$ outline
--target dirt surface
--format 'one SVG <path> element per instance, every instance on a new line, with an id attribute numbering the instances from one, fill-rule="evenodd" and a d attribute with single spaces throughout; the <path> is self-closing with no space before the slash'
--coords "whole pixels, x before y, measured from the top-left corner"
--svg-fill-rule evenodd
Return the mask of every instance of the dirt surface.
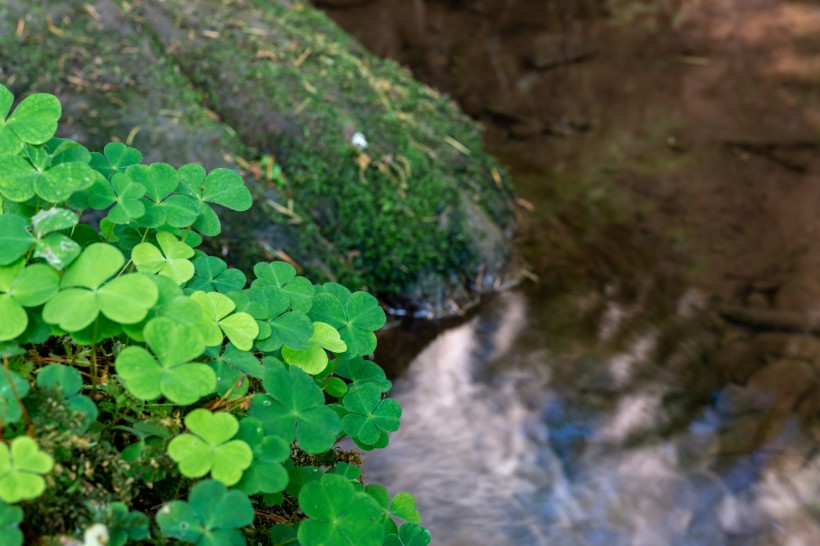
<path id="1" fill-rule="evenodd" d="M 581 2 L 492 0 L 480 2 L 435 2 L 396 0 L 358 2 L 323 2 L 331 16 L 377 54 L 393 57 L 410 66 L 417 77 L 451 94 L 469 114 L 485 123 L 487 146 L 513 167 L 519 196 L 532 204 L 528 245 L 534 270 L 542 276 L 564 258 L 560 246 L 573 236 L 608 262 L 622 260 L 627 266 L 663 272 L 736 306 L 788 312 L 791 319 L 809 320 L 820 308 L 820 245 L 816 244 L 820 222 L 817 207 L 820 202 L 820 2 L 763 0 L 714 0 Z M 783 316 L 763 314 L 763 323 Z"/>

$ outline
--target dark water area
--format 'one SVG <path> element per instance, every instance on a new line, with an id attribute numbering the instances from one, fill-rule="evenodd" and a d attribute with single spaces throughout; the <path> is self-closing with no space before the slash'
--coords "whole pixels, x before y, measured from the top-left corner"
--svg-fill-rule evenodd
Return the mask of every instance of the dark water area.
<path id="1" fill-rule="evenodd" d="M 816 252 L 819 156 L 812 144 L 820 134 L 820 79 L 808 76 L 820 55 L 820 8 L 811 2 L 741 1 L 578 2 L 497 0 L 450 2 L 386 0 L 328 1 L 318 3 L 373 51 L 405 63 L 420 78 L 452 96 L 470 114 L 485 125 L 486 146 L 506 163 L 515 180 L 520 207 L 518 248 L 530 266 L 520 286 L 488 298 L 463 317 L 445 321 L 400 323 L 382 335 L 377 360 L 395 376 L 393 396 L 404 406 L 402 426 L 386 449 L 366 456 L 366 478 L 414 494 L 436 545 L 795 545 L 820 545 L 820 341 L 815 336 L 820 297 L 820 261 Z"/>

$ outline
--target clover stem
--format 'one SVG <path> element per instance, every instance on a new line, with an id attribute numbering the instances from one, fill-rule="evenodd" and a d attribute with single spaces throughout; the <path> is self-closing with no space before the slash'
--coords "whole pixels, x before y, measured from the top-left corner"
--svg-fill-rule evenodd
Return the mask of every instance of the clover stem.
<path id="1" fill-rule="evenodd" d="M 292 522 L 288 519 L 282 516 L 275 514 L 263 511 L 259 509 L 254 510 L 255 515 L 256 515 L 277 523 L 289 525 L 292 525 Z M 291 540 L 280 544 L 287 544 L 296 540 L 295 538 Z"/>
<path id="2" fill-rule="evenodd" d="M 92 393 L 96 396 L 98 378 L 97 371 L 97 341 L 99 322 L 99 314 L 94 322 L 94 331 L 92 339 L 91 352 L 91 375 Z"/>
<path id="3" fill-rule="evenodd" d="M 27 426 L 27 434 L 32 438 L 36 437 L 34 431 L 34 427 L 30 419 L 27 409 L 23 403 L 21 398 L 17 390 L 10 371 L 8 356 L 4 354 L 3 359 L 3 369 L 12 394 L 20 407 L 25 422 Z M 2 424 L 0 421 L 0 436 L 2 436 Z"/>
<path id="4" fill-rule="evenodd" d="M 108 242 L 113 232 L 114 225 L 112 222 L 109 226 L 108 232 L 107 232 L 106 236 L 105 241 Z"/>

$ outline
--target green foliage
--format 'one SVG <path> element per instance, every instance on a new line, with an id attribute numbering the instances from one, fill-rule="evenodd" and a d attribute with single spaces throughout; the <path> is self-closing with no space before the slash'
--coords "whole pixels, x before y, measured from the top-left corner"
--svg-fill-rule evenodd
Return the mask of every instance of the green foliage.
<path id="1" fill-rule="evenodd" d="M 386 319 L 375 297 L 330 283 L 317 287 L 286 262 L 258 263 L 249 287 L 245 274 L 195 248 L 222 229 L 212 204 L 241 211 L 251 206 L 251 196 L 237 173 L 221 168 L 208 173 L 199 165 L 142 164 L 142 153 L 121 143 L 109 143 L 101 154 L 54 135 L 61 107 L 53 96 L 35 95 L 21 102 L 11 116 L 12 94 L 0 84 L 0 220 L 0 546 L 20 546 L 23 524 L 37 542 L 49 543 L 95 524 L 105 526 L 112 546 L 138 541 L 162 545 L 169 539 L 206 546 L 258 543 L 381 545 L 386 540 L 414 540 L 418 531 L 390 528 L 391 516 L 418 523 L 412 499 L 400 494 L 384 506 L 363 486 L 359 458 L 336 447 L 347 435 L 368 450 L 386 444 L 388 433 L 397 430 L 401 410 L 395 401 L 381 398 L 391 386 L 380 367 L 365 358 L 375 348 L 375 332 Z M 99 227 L 82 221 L 86 209 L 98 210 Z M 25 500 L 25 514 L 14 505 Z"/>

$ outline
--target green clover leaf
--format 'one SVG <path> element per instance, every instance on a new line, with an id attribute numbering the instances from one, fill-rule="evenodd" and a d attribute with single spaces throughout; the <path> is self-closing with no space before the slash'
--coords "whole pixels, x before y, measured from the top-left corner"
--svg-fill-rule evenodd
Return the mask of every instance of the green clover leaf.
<path id="1" fill-rule="evenodd" d="M 310 345 L 310 340 L 313 333 L 313 325 L 305 313 L 297 311 L 289 311 L 289 297 L 274 286 L 256 286 L 247 291 L 249 299 L 261 307 L 263 319 L 260 321 L 267 331 L 266 336 L 261 334 L 255 343 L 257 349 L 264 352 L 272 352 L 278 350 L 284 345 L 299 350 L 307 349 Z"/>
<path id="2" fill-rule="evenodd" d="M 195 269 L 195 274 L 186 285 L 188 289 L 210 292 L 214 291 L 222 293 L 226 293 L 241 290 L 246 285 L 246 278 L 244 273 L 237 269 L 228 269 L 226 262 L 214 256 L 200 256 L 193 260 L 193 264 Z"/>
<path id="3" fill-rule="evenodd" d="M 254 509 L 246 494 L 239 491 L 229 491 L 221 482 L 214 480 L 204 480 L 194 486 L 189 495 L 189 501 L 172 501 L 164 505 L 157 514 L 156 521 L 165 536 L 192 543 L 198 546 L 245 546 L 246 542 L 238 528 L 249 525 L 254 521 Z"/>
<path id="4" fill-rule="evenodd" d="M 374 445 L 383 433 L 398 431 L 402 410 L 398 402 L 390 398 L 382 400 L 380 389 L 371 383 L 364 383 L 353 386 L 343 398 L 343 405 L 349 412 L 342 420 L 342 426 L 345 433 L 367 445 Z"/>
<path id="5" fill-rule="evenodd" d="M 0 266 L 0 341 L 7 341 L 16 338 L 24 332 L 28 325 L 28 316 L 23 307 L 34 307 L 43 304 L 57 293 L 59 282 L 59 274 L 52 268 L 44 264 L 34 264 L 24 268 L 24 261 L 20 260 L 10 266 Z"/>
<path id="6" fill-rule="evenodd" d="M 259 332 L 259 328 L 252 316 L 244 312 L 231 313 L 236 309 L 236 304 L 227 296 L 214 292 L 195 291 L 190 297 L 200 304 L 203 315 L 200 325 L 205 333 L 205 343 L 209 346 L 221 345 L 225 335 L 239 349 L 247 351 L 253 347 L 253 341 Z"/>
<path id="7" fill-rule="evenodd" d="M 347 347 L 340 337 L 338 331 L 328 324 L 320 322 L 313 322 L 313 333 L 310 338 L 308 348 L 304 350 L 296 350 L 286 346 L 282 348 L 282 356 L 288 364 L 299 367 L 307 373 L 314 375 L 323 371 L 327 365 L 328 359 L 325 349 L 337 353 L 342 353 L 346 351 Z"/>
<path id="8" fill-rule="evenodd" d="M 391 516 L 407 522 L 417 524 L 421 522 L 421 517 L 416 507 L 416 503 L 414 497 L 409 492 L 403 492 L 396 494 L 391 501 L 389 492 L 384 486 L 377 484 L 369 484 L 364 488 L 365 492 L 376 500 L 382 508 L 385 518 L 385 532 L 398 534 L 398 530 Z"/>
<path id="9" fill-rule="evenodd" d="M 311 518 L 302 522 L 298 531 L 299 543 L 305 546 L 381 546 L 384 539 L 381 510 L 375 500 L 363 493 L 356 492 L 350 481 L 342 476 L 327 474 L 319 480 L 308 483 L 301 489 L 298 498 L 300 507 Z"/>
<path id="10" fill-rule="evenodd" d="M 156 235 L 160 249 L 150 243 L 140 243 L 132 249 L 132 260 L 140 272 L 151 273 L 167 276 L 180 285 L 191 279 L 194 275 L 194 265 L 189 259 L 195 254 L 193 249 L 169 233 L 160 230 Z"/>
<path id="11" fill-rule="evenodd" d="M 213 360 L 208 363 L 217 375 L 217 393 L 221 396 L 225 395 L 229 390 L 235 387 L 245 373 L 252 377 L 261 379 L 264 375 L 265 369 L 256 356 L 252 353 L 237 349 L 233 344 L 228 343 L 225 348 L 220 357 Z"/>
<path id="12" fill-rule="evenodd" d="M 130 540 L 137 541 L 144 540 L 150 537 L 150 521 L 146 515 L 139 511 L 129 511 L 127 505 L 117 501 L 109 504 L 106 508 L 104 515 L 104 521 L 109 532 L 108 546 L 123 546 Z"/>
<path id="13" fill-rule="evenodd" d="M 111 183 L 115 196 L 114 206 L 109 210 L 107 218 L 111 222 L 115 224 L 126 224 L 141 217 L 145 212 L 145 206 L 141 199 L 145 195 L 146 189 L 143 185 L 136 183 L 127 175 L 123 173 L 118 173 L 113 175 Z"/>
<path id="14" fill-rule="evenodd" d="M 22 546 L 23 542 L 23 535 L 19 528 L 23 518 L 23 512 L 21 508 L 0 502 L 0 546 Z"/>
<path id="15" fill-rule="evenodd" d="M 195 229 L 208 236 L 218 235 L 221 231 L 221 224 L 218 217 L 214 211 L 207 203 L 215 203 L 236 211 L 243 211 L 249 209 L 252 203 L 252 196 L 245 186 L 241 177 L 236 172 L 226 169 L 216 169 L 207 175 L 203 167 L 195 164 L 191 164 L 180 167 L 179 172 L 181 181 L 179 192 L 194 198 L 199 202 L 199 216 L 193 225 Z"/>
<path id="16" fill-rule="evenodd" d="M 41 495 L 45 489 L 45 481 L 42 475 L 49 472 L 53 468 L 54 464 L 52 457 L 41 450 L 35 440 L 27 436 L 21 436 L 14 439 L 11 443 L 11 447 L 4 443 L 0 443 L 0 500 L 12 504 L 25 499 L 32 499 Z"/>
<path id="17" fill-rule="evenodd" d="M 43 310 L 43 318 L 47 323 L 56 324 L 64 330 L 71 332 L 81 330 L 92 323 L 100 312 L 112 321 L 127 324 L 135 323 L 144 319 L 148 311 L 157 302 L 158 292 L 155 284 L 149 277 L 139 274 L 128 274 L 107 280 L 119 271 L 126 260 L 117 248 L 105 243 L 96 243 L 87 247 L 66 271 L 61 282 L 61 290 L 47 302 Z"/>
<path id="18" fill-rule="evenodd" d="M 289 443 L 296 439 L 302 449 L 309 453 L 321 453 L 331 448 L 341 427 L 341 422 L 336 412 L 326 406 L 323 393 L 308 374 L 295 367 L 286 369 L 283 363 L 270 359 L 268 363 L 268 369 L 263 380 L 263 386 L 269 395 L 259 394 L 254 396 L 249 411 L 249 415 L 263 422 L 267 434 L 281 437 L 285 441 Z"/>
<path id="19" fill-rule="evenodd" d="M 7 265 L 13 263 L 26 254 L 32 244 L 36 238 L 26 229 L 31 225 L 28 219 L 18 215 L 9 213 L 3 213 L 0 217 L 0 265 Z"/>
<path id="20" fill-rule="evenodd" d="M 99 172 L 108 179 L 111 179 L 113 175 L 124 172 L 130 166 L 139 164 L 143 159 L 141 152 L 120 142 L 111 142 L 104 147 L 103 154 L 96 152 L 91 152 L 90 166 Z"/>
<path id="21" fill-rule="evenodd" d="M 43 258 L 53 267 L 60 270 L 64 269 L 74 261 L 80 254 L 82 250 L 80 245 L 75 241 L 65 235 L 58 233 L 52 233 L 35 242 L 34 258 Z"/>
<path id="22" fill-rule="evenodd" d="M 46 201 L 56 203 L 65 201 L 74 193 L 91 187 L 99 175 L 86 164 L 79 162 L 64 163 L 47 168 L 39 168 L 21 156 L 2 156 L 0 160 L 0 172 L 5 173 L 0 180 L 0 192 L 3 196 L 11 201 L 22 202 L 26 201 L 37 195 Z"/>
<path id="23" fill-rule="evenodd" d="M 140 225 L 151 228 L 157 228 L 167 224 L 172 227 L 183 228 L 191 226 L 195 221 L 199 213 L 199 205 L 195 199 L 189 196 L 180 194 L 172 194 L 180 184 L 180 176 L 172 166 L 162 163 L 155 163 L 150 165 L 135 165 L 127 168 L 126 173 L 133 182 L 145 187 L 145 196 L 142 200 L 145 210 L 144 214 L 136 220 Z"/>
<path id="24" fill-rule="evenodd" d="M 353 382 L 353 384 L 372 383 L 378 387 L 382 393 L 388 392 L 392 387 L 392 383 L 387 379 L 384 371 L 378 364 L 360 357 L 344 360 L 340 360 L 337 364 L 334 370 L 334 374 L 347 379 Z"/>
<path id="25" fill-rule="evenodd" d="M 428 546 L 431 542 L 431 534 L 426 528 L 414 523 L 407 523 L 402 525 L 397 534 L 388 534 L 385 538 L 384 546 Z"/>
<path id="26" fill-rule="evenodd" d="M 239 429 L 239 423 L 233 415 L 226 413 L 213 413 L 204 409 L 196 409 L 185 416 L 185 424 L 192 434 L 184 433 L 174 438 L 168 445 L 168 455 L 178 463 L 180 472 L 187 477 L 198 478 L 210 473 L 211 477 L 229 486 L 239 481 L 244 470 L 250 466 L 253 459 L 253 453 L 248 444 L 241 440 L 231 440 Z"/>
<path id="27" fill-rule="evenodd" d="M 38 387 L 43 388 L 55 389 L 62 395 L 68 408 L 73 411 L 83 414 L 83 419 L 76 428 L 78 432 L 85 432 L 98 417 L 99 411 L 93 400 L 85 395 L 79 394 L 82 388 L 82 376 L 76 368 L 59 364 L 50 364 L 38 371 L 36 383 Z"/>
<path id="28" fill-rule="evenodd" d="M 163 395 L 179 405 L 188 405 L 213 392 L 216 387 L 216 377 L 212 369 L 206 364 L 189 362 L 204 352 L 204 342 L 198 329 L 185 324 L 181 324 L 165 317 L 158 317 L 149 321 L 143 332 L 145 340 L 158 359 L 153 358 L 150 353 L 141 347 L 127 347 L 116 358 L 115 365 L 117 373 L 122 377 L 129 393 L 142 400 L 154 400 Z"/>
<path id="29" fill-rule="evenodd" d="M 28 393 L 30 388 L 29 382 L 21 378 L 18 374 L 11 370 L 3 370 L 0 374 L 0 421 L 4 426 L 16 422 L 23 417 L 22 408 L 18 400 L 22 400 Z"/>
<path id="30" fill-rule="evenodd" d="M 39 238 L 49 233 L 70 228 L 76 225 L 79 219 L 75 213 L 69 210 L 57 206 L 52 208 L 44 209 L 37 213 L 31 219 L 34 232 Z"/>
<path id="31" fill-rule="evenodd" d="M 333 283 L 328 283 L 324 286 L 326 291 L 315 296 L 313 305 L 309 313 L 312 320 L 326 322 L 338 330 L 342 339 L 348 346 L 347 357 L 363 356 L 370 354 L 375 350 L 376 342 L 374 331 L 385 325 L 386 317 L 376 298 L 369 294 L 361 291 L 346 295 L 346 289 L 340 291 L 335 287 L 344 288 Z M 332 290 L 327 290 L 329 284 Z"/>
<path id="32" fill-rule="evenodd" d="M 267 263 L 257 263 L 253 269 L 257 279 L 253 281 L 252 287 L 258 287 L 269 286 L 280 292 L 287 297 L 289 307 L 295 311 L 307 313 L 311 308 L 315 292 L 315 288 L 309 280 L 301 276 L 297 277 L 295 268 L 286 262 L 279 261 Z"/>
<path id="33" fill-rule="evenodd" d="M 241 480 L 236 484 L 235 488 L 248 494 L 265 493 L 276 493 L 282 491 L 288 483 L 288 473 L 280 463 L 290 457 L 290 444 L 278 436 L 266 435 L 263 423 L 255 418 L 247 417 L 240 422 L 239 431 L 236 438 L 243 441 L 250 446 L 253 452 L 253 461 L 243 474 Z"/>
<path id="34" fill-rule="evenodd" d="M 13 113 L 6 119 L 14 100 L 13 94 L 4 86 L 0 83 L 0 155 L 12 155 L 18 153 L 24 144 L 40 145 L 44 143 L 54 136 L 57 128 L 57 124 L 62 112 L 60 103 L 57 98 L 49 94 L 34 94 L 21 101 Z"/>

